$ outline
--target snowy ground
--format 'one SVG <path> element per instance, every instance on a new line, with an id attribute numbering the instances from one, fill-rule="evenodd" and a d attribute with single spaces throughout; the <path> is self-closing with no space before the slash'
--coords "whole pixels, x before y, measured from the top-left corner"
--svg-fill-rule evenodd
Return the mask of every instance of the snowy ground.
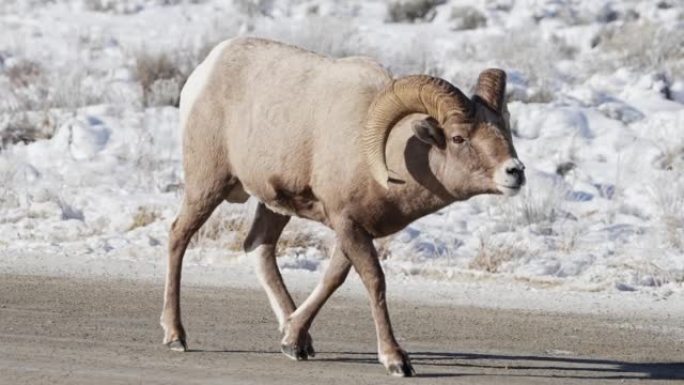
<path id="1" fill-rule="evenodd" d="M 517 198 L 481 197 L 453 205 L 413 224 L 401 232 L 378 242 L 390 280 L 407 291 L 464 292 L 464 285 L 486 293 L 497 303 L 516 290 L 541 291 L 540 298 L 552 301 L 557 293 L 580 293 L 574 298 L 619 298 L 623 303 L 681 297 L 684 286 L 684 7 L 680 1 L 534 0 L 403 1 L 400 7 L 393 2 L 310 0 L 285 1 L 153 0 L 3 0 L 0 11 L 0 272 L 160 277 L 163 273 L 168 228 L 177 208 L 182 187 L 177 109 L 173 106 L 184 78 L 216 42 L 239 34 L 276 38 L 335 56 L 362 54 L 378 58 L 397 74 L 426 73 L 441 76 L 468 91 L 480 70 L 497 65 L 509 72 L 509 104 L 516 148 L 528 171 L 527 189 Z M 223 271 L 238 285 L 254 281 L 240 251 L 255 202 L 245 205 L 223 205 L 195 238 L 185 262 L 198 283 L 220 283 Z M 331 235 L 325 228 L 299 219 L 286 228 L 279 263 L 291 280 L 312 282 L 324 266 Z"/>

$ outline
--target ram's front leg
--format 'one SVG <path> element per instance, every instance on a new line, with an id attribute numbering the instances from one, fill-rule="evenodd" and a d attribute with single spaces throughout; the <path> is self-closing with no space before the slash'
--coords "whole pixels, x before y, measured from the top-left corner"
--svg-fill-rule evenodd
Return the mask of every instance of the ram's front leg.
<path id="1" fill-rule="evenodd" d="M 385 293 L 386 289 L 385 278 L 370 234 L 351 221 L 344 221 L 335 228 L 338 238 L 338 242 L 342 251 L 348 258 L 359 275 L 368 292 L 377 335 L 379 361 L 384 365 L 390 375 L 408 377 L 415 374 L 407 354 L 399 345 L 394 337 L 387 306 Z"/>
<path id="2" fill-rule="evenodd" d="M 350 263 L 346 256 L 341 252 L 339 247 L 336 245 L 327 268 L 320 282 L 308 298 L 291 314 L 286 323 L 284 330 L 284 334 L 281 344 L 281 349 L 288 357 L 299 360 L 305 359 L 312 354 L 307 351 L 311 347 L 310 339 L 311 339 L 308 332 L 314 319 L 322 307 L 335 290 L 341 286 L 345 280 L 351 267 Z"/>

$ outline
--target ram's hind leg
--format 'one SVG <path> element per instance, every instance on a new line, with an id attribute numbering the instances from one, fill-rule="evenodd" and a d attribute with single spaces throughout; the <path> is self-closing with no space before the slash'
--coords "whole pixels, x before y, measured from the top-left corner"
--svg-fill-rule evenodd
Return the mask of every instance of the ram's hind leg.
<path id="1" fill-rule="evenodd" d="M 245 252 L 255 258 L 256 271 L 260 282 L 267 294 L 270 304 L 279 324 L 279 329 L 282 333 L 288 317 L 296 310 L 295 304 L 286 287 L 276 261 L 276 244 L 282 232 L 290 217 L 276 213 L 266 207 L 263 203 L 259 203 L 256 211 L 255 218 L 244 245 Z M 307 333 L 307 340 L 305 345 L 301 347 L 300 351 L 294 352 L 287 351 L 283 347 L 283 352 L 291 358 L 298 360 L 305 359 L 314 355 L 310 337 Z"/>
<path id="2" fill-rule="evenodd" d="M 192 237 L 208 218 L 217 206 L 225 199 L 239 200 L 243 202 L 247 199 L 242 193 L 233 191 L 241 188 L 239 182 L 234 178 L 217 173 L 210 178 L 202 179 L 203 183 L 197 183 L 196 178 L 188 177 L 185 191 L 180 212 L 170 228 L 169 239 L 168 259 L 163 308 L 160 323 L 164 331 L 163 343 L 176 351 L 186 351 L 187 347 L 185 331 L 181 321 L 180 300 L 180 291 L 182 263 L 186 249 Z"/>

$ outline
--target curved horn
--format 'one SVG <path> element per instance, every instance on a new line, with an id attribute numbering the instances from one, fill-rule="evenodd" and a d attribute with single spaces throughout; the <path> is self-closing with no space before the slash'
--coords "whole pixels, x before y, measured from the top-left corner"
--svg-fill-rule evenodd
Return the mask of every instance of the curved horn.
<path id="1" fill-rule="evenodd" d="M 475 89 L 475 98 L 479 98 L 485 105 L 500 114 L 502 113 L 505 102 L 506 74 L 502 69 L 486 69 L 480 73 Z"/>
<path id="2" fill-rule="evenodd" d="M 385 156 L 385 146 L 390 131 L 399 120 L 412 113 L 425 113 L 436 119 L 442 126 L 451 116 L 460 116 L 464 121 L 470 118 L 473 110 L 470 101 L 459 89 L 442 79 L 425 75 L 412 75 L 394 80 L 376 95 L 369 109 L 362 138 L 362 146 L 373 178 L 387 189 L 388 173 Z"/>

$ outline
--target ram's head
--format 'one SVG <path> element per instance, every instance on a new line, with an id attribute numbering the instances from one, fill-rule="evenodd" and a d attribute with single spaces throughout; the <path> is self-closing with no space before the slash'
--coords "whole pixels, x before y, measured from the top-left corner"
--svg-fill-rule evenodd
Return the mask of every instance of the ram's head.
<path id="1" fill-rule="evenodd" d="M 421 113 L 429 115 L 424 119 L 413 122 L 415 137 L 432 146 L 430 157 L 432 172 L 445 189 L 456 197 L 460 197 L 483 193 L 496 193 L 515 196 L 525 182 L 524 167 L 518 158 L 512 140 L 509 124 L 509 116 L 505 100 L 506 73 L 498 69 L 487 69 L 480 74 L 472 99 L 467 98 L 461 91 L 443 79 L 422 75 L 408 76 L 394 80 L 376 96 L 369 110 L 363 139 L 364 149 L 372 175 L 382 185 L 387 187 L 388 173 L 385 157 L 385 146 L 389 133 L 396 123 L 409 114 Z"/>

